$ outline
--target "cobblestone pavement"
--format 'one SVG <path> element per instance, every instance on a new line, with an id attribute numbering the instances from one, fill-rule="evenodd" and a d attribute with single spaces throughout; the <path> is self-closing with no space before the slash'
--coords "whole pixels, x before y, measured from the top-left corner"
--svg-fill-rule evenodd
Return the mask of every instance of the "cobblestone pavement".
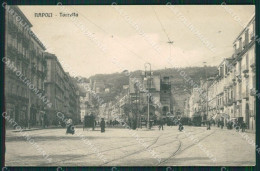
<path id="1" fill-rule="evenodd" d="M 105 133 L 100 133 L 100 130 L 90 131 L 83 131 L 82 128 L 76 128 L 76 134 L 72 135 L 65 135 L 65 129 L 51 129 L 30 131 L 26 132 L 31 136 L 30 140 L 38 145 L 38 149 L 34 146 L 24 137 L 18 132 L 7 131 L 6 136 L 6 166 L 159 166 L 203 166 L 207 165 L 214 166 L 250 166 L 255 165 L 255 148 L 248 142 L 252 141 L 255 142 L 255 134 L 246 132 L 247 138 L 234 130 L 220 129 L 214 126 L 210 131 L 203 127 L 193 127 L 185 126 L 185 132 L 181 132 L 177 131 L 177 126 L 172 127 L 165 127 L 164 131 L 159 131 L 156 126 L 151 130 L 140 129 L 135 132 L 138 139 L 134 136 L 126 129 L 108 128 Z M 43 157 L 40 147 L 53 162 L 47 164 L 47 160 Z M 83 137 L 94 146 L 91 146 L 82 140 L 82 137 L 78 136 L 80 133 L 85 136 Z M 100 157 L 101 153 L 103 156 L 104 161 Z M 143 143 L 147 144 L 146 149 Z M 152 149 L 153 153 L 150 151 L 147 149 Z"/>

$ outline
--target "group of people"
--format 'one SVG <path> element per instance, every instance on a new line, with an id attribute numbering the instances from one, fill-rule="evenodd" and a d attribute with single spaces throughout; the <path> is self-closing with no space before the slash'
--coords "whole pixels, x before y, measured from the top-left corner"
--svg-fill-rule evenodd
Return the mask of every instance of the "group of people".
<path id="1" fill-rule="evenodd" d="M 237 121 L 234 125 L 234 127 L 238 133 L 239 129 L 241 129 L 242 132 L 245 132 L 245 130 L 247 127 L 246 123 L 243 121 L 241 121 L 243 122 L 239 124 Z M 229 128 L 232 129 L 232 128 L 233 127 Z M 233 124 L 233 123 L 232 122 L 232 124 Z"/>
<path id="2" fill-rule="evenodd" d="M 71 118 L 69 118 L 66 123 L 66 128 L 67 126 L 66 130 L 66 134 L 72 134 L 72 136 L 75 132 L 75 129 L 73 128 L 75 128 L 73 124 L 73 122 Z M 105 132 L 105 122 L 103 117 L 100 123 L 101 131 L 101 133 L 103 133 Z"/>
<path id="3" fill-rule="evenodd" d="M 226 125 L 227 127 L 227 129 L 232 130 L 234 128 L 237 130 L 235 131 L 239 131 L 241 128 L 242 133 L 243 131 L 244 133 L 247 126 L 245 122 L 243 120 L 240 124 L 238 121 L 235 121 L 235 123 L 232 121 L 228 121 Z M 221 127 L 222 130 L 224 126 L 224 122 L 223 120 L 218 122 L 218 127 Z"/>
<path id="4" fill-rule="evenodd" d="M 163 119 L 162 119 L 158 121 L 157 120 L 159 130 L 161 130 L 162 129 L 163 131 L 163 127 L 165 123 Z M 184 128 L 181 122 L 178 120 L 177 122 L 179 123 L 178 128 L 179 131 L 182 131 Z"/>
<path id="5" fill-rule="evenodd" d="M 110 120 L 110 121 L 106 123 L 110 125 L 108 126 L 116 126 L 121 124 L 116 120 L 112 120 L 114 121 Z"/>
<path id="6" fill-rule="evenodd" d="M 218 123 L 218 127 L 221 127 L 222 130 L 224 126 L 224 121 L 219 121 Z"/>

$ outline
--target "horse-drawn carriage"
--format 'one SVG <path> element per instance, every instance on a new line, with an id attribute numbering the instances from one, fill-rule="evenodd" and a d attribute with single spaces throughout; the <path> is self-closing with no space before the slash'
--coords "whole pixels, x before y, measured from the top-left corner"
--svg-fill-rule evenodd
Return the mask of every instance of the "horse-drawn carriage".
<path id="1" fill-rule="evenodd" d="M 96 125 L 95 117 L 92 113 L 91 115 L 85 115 L 84 118 L 83 126 L 83 130 L 85 130 L 85 128 L 92 128 L 92 130 L 94 130 Z"/>

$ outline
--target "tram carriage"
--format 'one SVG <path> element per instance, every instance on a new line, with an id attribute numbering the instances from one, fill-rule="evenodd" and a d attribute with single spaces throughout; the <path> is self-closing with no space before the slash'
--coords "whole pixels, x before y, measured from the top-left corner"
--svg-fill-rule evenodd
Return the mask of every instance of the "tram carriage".
<path id="1" fill-rule="evenodd" d="M 193 116 L 191 121 L 193 126 L 201 126 L 202 121 L 202 117 L 200 116 Z"/>
<path id="2" fill-rule="evenodd" d="M 96 125 L 95 122 L 95 117 L 92 113 L 91 115 L 85 115 L 84 118 L 83 126 L 83 130 L 84 132 L 85 128 L 92 128 L 92 130 L 94 130 Z"/>

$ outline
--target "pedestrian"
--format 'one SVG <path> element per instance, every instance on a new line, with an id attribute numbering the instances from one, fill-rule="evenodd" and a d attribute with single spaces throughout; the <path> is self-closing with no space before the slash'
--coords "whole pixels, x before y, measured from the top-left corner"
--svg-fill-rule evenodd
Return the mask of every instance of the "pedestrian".
<path id="1" fill-rule="evenodd" d="M 179 129 L 178 127 L 179 131 L 182 131 L 184 128 L 182 124 L 180 122 L 179 125 Z"/>
<path id="2" fill-rule="evenodd" d="M 223 129 L 224 123 L 225 122 L 221 121 L 220 122 L 221 129 Z"/>
<path id="3" fill-rule="evenodd" d="M 72 134 L 73 135 L 75 131 L 74 128 L 73 124 L 72 119 L 68 119 L 67 123 L 67 127 L 66 134 Z"/>
<path id="4" fill-rule="evenodd" d="M 238 123 L 237 120 L 234 126 L 236 130 L 236 132 L 238 132 L 240 128 Z"/>
<path id="5" fill-rule="evenodd" d="M 159 121 L 159 130 L 162 128 L 163 131 L 163 120 L 161 118 Z"/>
<path id="6" fill-rule="evenodd" d="M 163 131 L 164 129 L 163 128 L 164 122 L 162 118 L 160 122 L 160 124 Z"/>
<path id="7" fill-rule="evenodd" d="M 212 129 L 210 128 L 211 124 L 209 120 L 207 123 L 207 130 L 208 130 Z"/>
<path id="8" fill-rule="evenodd" d="M 242 132 L 245 132 L 246 127 L 246 123 L 243 121 L 241 125 Z"/>
<path id="9" fill-rule="evenodd" d="M 47 115 L 48 114 L 44 113 L 43 124 L 43 128 L 45 128 L 47 124 Z"/>
<path id="10" fill-rule="evenodd" d="M 101 128 L 101 133 L 105 132 L 105 122 L 103 117 L 100 124 Z"/>

